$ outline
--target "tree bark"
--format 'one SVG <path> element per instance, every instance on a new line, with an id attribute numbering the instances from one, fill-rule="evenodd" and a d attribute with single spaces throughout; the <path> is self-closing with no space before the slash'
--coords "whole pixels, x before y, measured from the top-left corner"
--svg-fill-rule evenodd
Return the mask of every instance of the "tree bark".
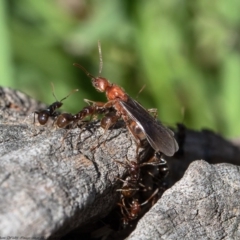
<path id="1" fill-rule="evenodd" d="M 119 192 L 115 191 L 123 184 L 117 179 L 123 179 L 126 174 L 126 169 L 116 161 L 123 162 L 127 159 L 136 159 L 136 143 L 123 124 L 119 122 L 114 128 L 105 132 L 99 125 L 98 121 L 87 123 L 81 122 L 77 127 L 70 129 L 56 129 L 51 119 L 47 125 L 32 124 L 34 117 L 33 112 L 47 106 L 17 91 L 6 88 L 0 88 L 0 237 L 14 236 L 18 237 L 41 238 L 59 237 L 64 235 L 76 228 L 99 220 L 108 214 L 116 205 L 119 199 Z M 210 211 L 212 216 L 222 224 L 227 221 L 224 215 L 229 216 L 229 223 L 234 218 L 234 226 L 238 226 L 238 205 L 234 198 L 227 198 L 226 204 L 223 202 L 228 188 L 237 200 L 239 196 L 238 181 L 238 167 L 221 165 L 213 166 L 201 161 L 191 165 L 183 180 L 167 191 L 160 200 L 143 219 L 130 239 L 136 238 L 139 228 L 143 239 L 152 231 L 159 237 L 166 239 L 175 239 L 179 236 L 189 237 L 195 234 L 205 240 L 213 228 L 206 228 L 209 219 L 204 223 L 204 215 Z M 228 162 L 238 165 L 240 161 L 240 151 L 238 147 L 209 131 L 196 132 L 179 125 L 176 135 L 180 148 L 179 152 L 172 158 L 168 158 L 171 172 L 169 180 L 171 186 L 182 177 L 189 164 L 196 159 L 204 159 L 211 163 Z M 238 236 L 235 228 L 230 229 L 217 228 L 224 232 L 225 236 Z M 141 162 L 148 157 L 148 147 L 143 152 Z M 200 215 L 199 230 L 197 228 L 197 219 Z M 190 222 L 196 219 L 192 226 Z M 235 214 L 231 214 L 236 207 Z M 213 189 L 211 181 L 215 184 Z M 222 206 L 218 206 L 220 200 Z M 181 235 L 177 230 L 182 231 Z M 204 198 L 207 202 L 205 206 Z M 205 231 L 200 230 L 205 227 Z"/>
<path id="2" fill-rule="evenodd" d="M 39 126 L 33 124 L 33 111 L 45 106 L 17 91 L 1 88 L 1 95 L 0 156 L 0 236 L 42 237 L 47 238 L 54 235 L 59 236 L 63 235 L 75 228 L 91 221 L 99 219 L 106 215 L 116 205 L 117 197 L 116 188 L 120 186 L 117 177 L 122 179 L 125 169 L 113 160 L 120 161 L 127 158 L 136 158 L 136 145 L 125 128 L 117 128 L 106 132 L 100 127 L 98 121 L 69 130 L 57 129 L 52 126 L 52 120 L 47 126 Z"/>

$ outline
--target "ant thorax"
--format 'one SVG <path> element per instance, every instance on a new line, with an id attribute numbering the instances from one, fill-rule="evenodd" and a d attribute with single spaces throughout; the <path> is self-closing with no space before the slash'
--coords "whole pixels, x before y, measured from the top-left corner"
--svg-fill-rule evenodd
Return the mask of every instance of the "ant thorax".
<path id="1" fill-rule="evenodd" d="M 106 95 L 109 101 L 113 100 L 117 100 L 117 99 L 122 101 L 126 101 L 128 100 L 128 96 L 121 87 L 118 86 L 114 84 L 112 84 L 112 86 L 107 87 L 106 90 Z"/>

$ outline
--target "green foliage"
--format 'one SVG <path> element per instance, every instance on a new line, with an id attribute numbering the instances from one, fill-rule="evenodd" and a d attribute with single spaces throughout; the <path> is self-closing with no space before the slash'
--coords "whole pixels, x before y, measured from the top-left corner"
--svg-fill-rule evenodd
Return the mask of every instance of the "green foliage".
<path id="1" fill-rule="evenodd" d="M 95 0 L 89 1 L 80 0 L 70 1 L 43 1 L 26 0 L 16 1 L 4 0 L 0 6 L 0 33 L 1 37 L 0 54 L 1 63 L 0 74 L 0 84 L 4 86 L 10 86 L 23 91 L 49 104 L 54 101 L 51 91 L 50 82 L 54 82 L 57 98 L 62 98 L 75 88 L 79 88 L 79 92 L 69 97 L 64 103 L 64 110 L 75 113 L 85 105 L 83 98 L 99 101 L 104 100 L 104 95 L 96 92 L 91 85 L 90 81 L 81 70 L 73 67 L 72 62 L 78 62 L 94 75 L 98 75 L 99 61 L 97 45 L 98 40 L 102 42 L 103 70 L 101 75 L 124 87 L 128 94 L 135 98 L 142 86 L 146 84 L 144 91 L 139 95 L 138 100 L 147 108 L 158 108 L 159 117 L 164 123 L 173 125 L 177 122 L 184 122 L 188 127 L 197 128 L 209 128 L 228 136 L 238 136 L 240 131 L 240 114 L 238 110 L 240 83 L 240 26 L 239 1 L 222 1 L 191 0 L 181 1 L 172 0 L 166 1 L 113 1 L 109 0 L 99 1 Z"/>

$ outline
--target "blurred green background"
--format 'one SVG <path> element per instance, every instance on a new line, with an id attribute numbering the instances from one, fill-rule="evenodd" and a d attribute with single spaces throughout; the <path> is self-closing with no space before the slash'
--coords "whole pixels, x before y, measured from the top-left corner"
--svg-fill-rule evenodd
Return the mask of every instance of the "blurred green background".
<path id="1" fill-rule="evenodd" d="M 99 61 L 97 41 L 101 40 L 103 59 L 103 70 L 101 75 L 122 86 L 131 97 L 136 98 L 140 89 L 146 84 L 145 89 L 140 93 L 138 100 L 146 108 L 158 108 L 158 117 L 167 125 L 174 126 L 177 122 L 181 122 L 194 129 L 209 128 L 228 137 L 240 136 L 240 112 L 238 108 L 240 101 L 240 1 L 177 0 L 140 1 L 84 0 L 43 0 L 39 1 L 31 0 L 2 0 L 0 6 L 0 85 L 12 87 L 22 91 L 48 104 L 54 102 L 51 90 L 50 82 L 54 83 L 56 96 L 60 99 L 67 95 L 73 88 L 80 88 L 78 92 L 69 97 L 64 103 L 63 110 L 74 113 L 80 110 L 85 104 L 82 99 L 86 98 L 97 101 L 105 101 L 104 94 L 96 92 L 92 86 L 89 78 L 79 69 L 73 67 L 72 63 L 77 62 L 84 66 L 90 73 L 97 76 L 99 71 Z"/>

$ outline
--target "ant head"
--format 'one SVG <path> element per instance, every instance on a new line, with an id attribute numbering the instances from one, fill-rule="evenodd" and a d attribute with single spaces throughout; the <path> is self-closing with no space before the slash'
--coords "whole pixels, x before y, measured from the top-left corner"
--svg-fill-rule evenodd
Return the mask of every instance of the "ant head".
<path id="1" fill-rule="evenodd" d="M 109 81 L 105 78 L 99 77 L 95 77 L 97 78 L 92 78 L 92 83 L 95 89 L 100 92 L 105 92 L 107 88 L 107 87 L 111 86 L 110 85 Z"/>
<path id="2" fill-rule="evenodd" d="M 91 74 L 83 67 L 79 64 L 75 63 L 73 65 L 81 69 L 85 72 L 87 76 L 91 77 L 92 83 L 94 87 L 97 91 L 104 92 L 107 90 L 105 89 L 111 85 L 107 79 L 102 77 L 95 77 Z"/>

